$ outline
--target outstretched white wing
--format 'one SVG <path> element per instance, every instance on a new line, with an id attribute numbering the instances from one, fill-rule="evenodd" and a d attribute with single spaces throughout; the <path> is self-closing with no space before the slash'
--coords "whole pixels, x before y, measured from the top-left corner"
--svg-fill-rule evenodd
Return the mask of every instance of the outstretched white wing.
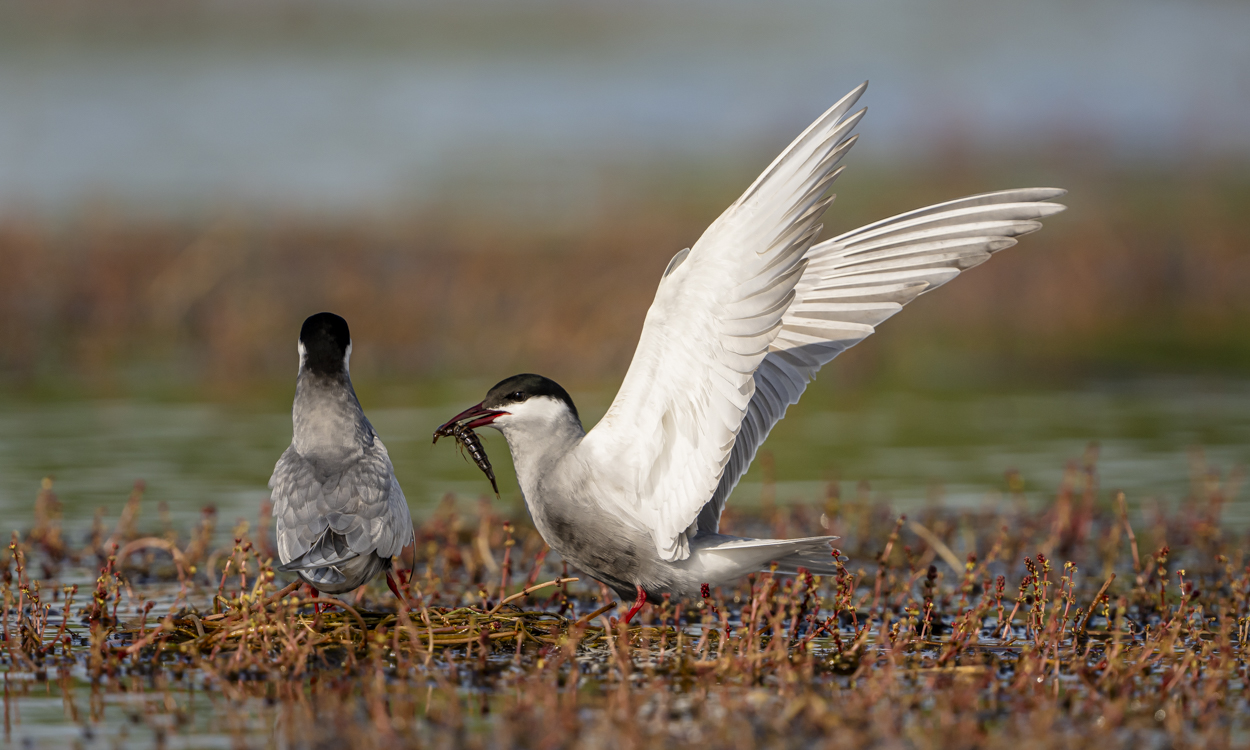
<path id="1" fill-rule="evenodd" d="M 875 327 L 920 294 L 937 288 L 967 269 L 989 260 L 992 254 L 1016 244 L 1016 237 L 1041 229 L 1040 219 L 1063 210 L 1064 206 L 1049 202 L 1067 191 L 1050 188 L 1027 188 L 973 196 L 913 211 L 862 227 L 812 247 L 807 255 L 808 265 L 795 289 L 796 299 L 782 318 L 782 327 L 754 376 L 755 390 L 717 489 L 698 517 L 698 528 L 715 532 L 726 500 L 775 423 L 783 417 L 788 406 L 796 403 L 821 366 L 875 331 Z"/>
<path id="2" fill-rule="evenodd" d="M 831 199 L 823 196 L 839 171 L 837 164 L 856 140 L 849 135 L 865 110 L 847 115 L 866 87 L 866 82 L 842 99 L 800 135 L 708 229 L 691 249 L 677 254 L 666 271 L 647 315 L 636 353 L 621 388 L 604 418 L 587 436 L 580 449 L 593 453 L 595 464 L 605 469 L 598 481 L 617 485 L 613 496 L 636 498 L 636 506 L 620 510 L 636 515 L 652 531 L 658 555 L 669 561 L 687 558 L 696 519 L 717 488 L 756 389 L 755 373 L 783 327 L 783 318 L 797 298 L 796 288 L 806 276 L 804 259 L 821 228 L 818 222 Z"/>

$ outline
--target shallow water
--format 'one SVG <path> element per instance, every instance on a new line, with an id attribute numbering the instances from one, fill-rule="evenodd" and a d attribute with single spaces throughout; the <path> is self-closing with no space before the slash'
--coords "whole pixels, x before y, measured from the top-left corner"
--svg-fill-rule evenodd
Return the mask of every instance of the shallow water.
<path id="1" fill-rule="evenodd" d="M 1009 470 L 1019 471 L 1028 499 L 1039 504 L 1054 494 L 1069 463 L 1080 462 L 1091 442 L 1097 442 L 1099 475 L 1103 489 L 1122 489 L 1137 508 L 1158 500 L 1172 506 L 1187 497 L 1196 471 L 1227 472 L 1250 463 L 1250 382 L 1149 381 L 1064 391 L 987 395 L 887 394 L 846 398 L 818 383 L 775 429 L 764 449 L 774 465 L 775 495 L 780 502 L 819 500 L 835 480 L 844 496 L 854 496 L 866 481 L 876 498 L 903 509 L 935 501 L 960 508 L 999 503 Z M 146 482 L 143 524 L 156 525 L 157 503 L 166 503 L 173 528 L 186 529 L 205 504 L 218 507 L 223 530 L 240 518 L 255 519 L 273 464 L 290 440 L 290 414 L 277 404 L 163 403 L 136 401 L 86 401 L 31 403 L 0 400 L 0 511 L 13 527 L 28 526 L 41 478 L 52 475 L 70 529 L 85 530 L 98 507 L 115 521 L 136 479 Z M 468 400 L 423 408 L 373 408 L 366 397 L 366 410 L 389 450 L 414 514 L 428 513 L 447 492 L 471 499 L 489 495 L 487 480 L 448 443 L 430 444 L 432 429 L 468 404 Z M 506 447 L 497 432 L 482 432 L 505 502 L 521 502 Z M 758 459 L 730 502 L 745 508 L 761 501 L 765 463 Z M 590 425 L 605 411 L 609 393 L 574 393 Z M 1250 505 L 1236 501 L 1226 510 L 1225 521 L 1238 526 L 1250 524 Z"/>

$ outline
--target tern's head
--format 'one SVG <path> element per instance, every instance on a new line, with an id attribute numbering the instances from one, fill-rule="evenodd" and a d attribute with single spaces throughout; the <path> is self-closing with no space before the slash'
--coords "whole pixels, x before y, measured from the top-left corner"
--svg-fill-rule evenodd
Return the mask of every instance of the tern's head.
<path id="1" fill-rule="evenodd" d="M 554 381 L 542 376 L 533 374 L 521 374 L 507 378 L 491 388 L 483 401 L 458 415 L 441 427 L 440 432 L 459 422 L 470 429 L 491 426 L 507 434 L 514 431 L 522 432 L 551 433 L 574 427 L 580 432 L 581 426 L 577 410 L 567 391 Z"/>
<path id="2" fill-rule="evenodd" d="M 332 376 L 348 373 L 351 350 L 351 338 L 347 322 L 340 316 L 327 312 L 322 312 L 309 317 L 304 321 L 299 337 L 298 350 L 300 357 L 300 369 L 318 375 Z"/>

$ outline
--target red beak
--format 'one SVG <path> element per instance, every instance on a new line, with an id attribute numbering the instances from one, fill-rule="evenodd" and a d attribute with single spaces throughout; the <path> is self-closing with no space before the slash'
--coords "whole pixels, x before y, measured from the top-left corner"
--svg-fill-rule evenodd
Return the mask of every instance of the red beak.
<path id="1" fill-rule="evenodd" d="M 447 429 L 458 423 L 465 422 L 462 426 L 469 429 L 473 429 L 487 425 L 499 417 L 510 413 L 505 411 L 487 409 L 480 403 L 455 416 L 438 428 L 435 433 L 435 441 L 440 434 L 445 435 Z"/>

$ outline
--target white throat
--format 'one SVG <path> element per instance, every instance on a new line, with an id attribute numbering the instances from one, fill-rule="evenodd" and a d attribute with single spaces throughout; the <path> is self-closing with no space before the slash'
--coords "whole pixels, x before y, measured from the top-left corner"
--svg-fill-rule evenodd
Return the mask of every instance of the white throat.
<path id="1" fill-rule="evenodd" d="M 540 481 L 548 473 L 581 442 L 586 435 L 580 423 L 562 400 L 546 397 L 533 397 L 519 404 L 503 405 L 501 409 L 509 413 L 489 425 L 501 431 L 508 443 L 520 487 L 528 502 L 540 491 Z"/>

